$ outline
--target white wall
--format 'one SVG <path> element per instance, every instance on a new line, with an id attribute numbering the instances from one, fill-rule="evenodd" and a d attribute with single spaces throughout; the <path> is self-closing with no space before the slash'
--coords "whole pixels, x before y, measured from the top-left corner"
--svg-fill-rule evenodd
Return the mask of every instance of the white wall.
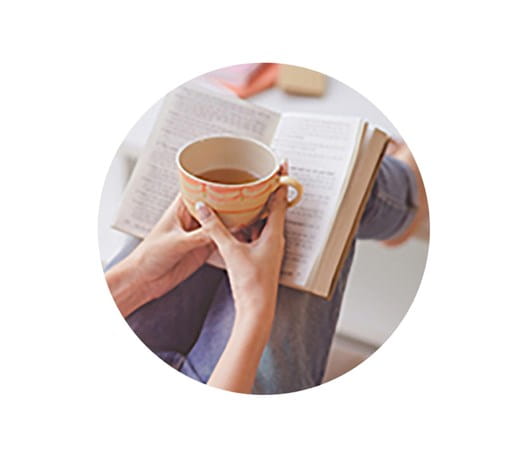
<path id="1" fill-rule="evenodd" d="M 357 243 L 356 254 L 346 289 L 337 331 L 341 335 L 348 336 L 378 347 L 385 341 L 397 326 L 411 305 L 420 283 L 426 260 L 428 246 L 428 242 L 418 239 L 412 239 L 402 245 L 394 248 L 387 247 L 377 241 L 361 241 Z"/>

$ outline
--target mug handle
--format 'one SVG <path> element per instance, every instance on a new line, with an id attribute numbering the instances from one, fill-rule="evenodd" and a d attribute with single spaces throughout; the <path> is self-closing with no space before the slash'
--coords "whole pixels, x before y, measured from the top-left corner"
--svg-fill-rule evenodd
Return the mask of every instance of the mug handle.
<path id="1" fill-rule="evenodd" d="M 298 203 L 302 197 L 303 193 L 303 186 L 296 179 L 289 176 L 280 176 L 279 182 L 279 186 L 285 185 L 293 187 L 296 191 L 296 196 L 290 201 L 288 201 L 288 207 L 292 207 Z"/>

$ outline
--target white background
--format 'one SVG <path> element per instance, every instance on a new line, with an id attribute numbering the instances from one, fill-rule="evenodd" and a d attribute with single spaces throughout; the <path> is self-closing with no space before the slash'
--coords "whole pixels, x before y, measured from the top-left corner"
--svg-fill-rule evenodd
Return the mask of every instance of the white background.
<path id="1" fill-rule="evenodd" d="M 439 2 L 325 2 L 308 6 L 306 2 L 158 2 L 14 2 L 0 6 L 0 121 L 2 224 L 1 414 L 3 419 L 0 449 L 3 455 L 306 455 L 525 455 L 526 384 L 525 203 L 525 30 L 519 2 Z M 129 330 L 113 304 L 101 274 L 97 245 L 98 198 L 112 154 L 135 120 L 161 95 L 193 76 L 214 68 L 245 61 L 281 61 L 318 69 L 346 83 L 371 100 L 393 122 L 416 155 L 427 187 L 431 213 L 431 242 L 427 268 L 413 307 L 389 341 L 373 356 L 349 374 L 320 387 L 295 394 L 266 397 L 231 394 L 199 385 L 157 361 Z"/>

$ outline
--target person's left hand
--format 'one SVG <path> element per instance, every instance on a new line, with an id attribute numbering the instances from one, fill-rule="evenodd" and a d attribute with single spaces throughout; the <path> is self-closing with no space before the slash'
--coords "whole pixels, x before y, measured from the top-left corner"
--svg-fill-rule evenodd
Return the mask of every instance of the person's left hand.
<path id="1" fill-rule="evenodd" d="M 149 291 L 148 295 L 153 299 L 163 295 L 180 283 L 198 269 L 203 264 L 213 251 L 214 247 L 209 238 L 192 217 L 184 205 L 180 193 L 166 211 L 162 217 L 143 241 L 130 256 L 135 261 L 137 272 L 144 280 Z"/>
<path id="2" fill-rule="evenodd" d="M 118 307 L 125 317 L 146 303 L 165 294 L 184 280 L 203 265 L 214 249 L 214 246 L 204 231 L 191 216 L 179 194 L 174 201 L 151 231 L 130 255 L 106 273 L 107 282 Z"/>

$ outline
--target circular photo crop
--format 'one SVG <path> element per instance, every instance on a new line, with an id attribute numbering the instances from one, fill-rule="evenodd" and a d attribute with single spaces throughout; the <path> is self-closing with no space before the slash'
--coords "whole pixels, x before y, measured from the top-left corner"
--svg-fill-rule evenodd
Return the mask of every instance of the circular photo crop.
<path id="1" fill-rule="evenodd" d="M 249 63 L 217 69 L 177 87 L 152 106 L 133 127 L 114 156 L 102 193 L 99 218 L 100 255 L 108 285 L 119 312 L 147 348 L 160 360 L 199 383 L 238 393 L 271 394 L 288 393 L 314 387 L 348 372 L 369 357 L 386 341 L 408 310 L 417 292 L 427 257 L 429 233 L 428 208 L 424 185 L 412 153 L 394 126 L 368 100 L 343 83 L 311 69 L 276 63 Z"/>

